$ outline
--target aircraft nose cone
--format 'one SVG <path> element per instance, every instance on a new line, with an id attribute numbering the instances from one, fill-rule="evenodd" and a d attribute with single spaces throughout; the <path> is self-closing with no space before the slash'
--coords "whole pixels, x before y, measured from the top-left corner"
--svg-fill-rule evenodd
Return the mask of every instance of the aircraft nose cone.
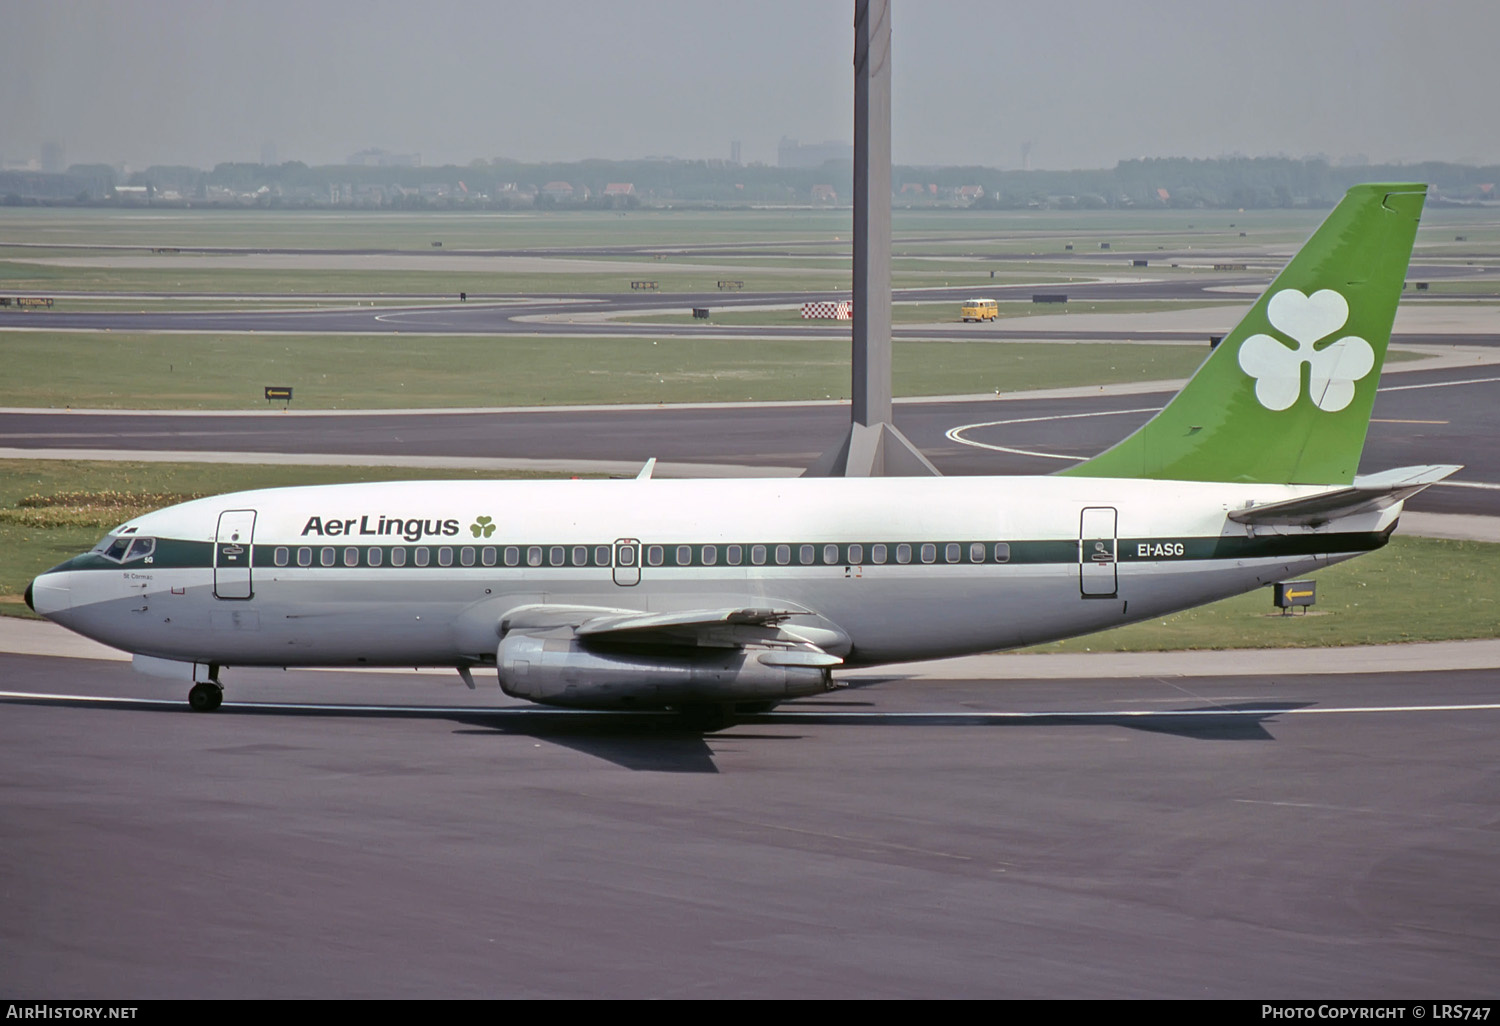
<path id="1" fill-rule="evenodd" d="M 72 599 L 69 584 L 69 573 L 49 572 L 38 577 L 29 584 L 24 595 L 25 602 L 33 611 L 45 617 L 50 617 L 55 613 L 66 611 L 72 606 Z"/>

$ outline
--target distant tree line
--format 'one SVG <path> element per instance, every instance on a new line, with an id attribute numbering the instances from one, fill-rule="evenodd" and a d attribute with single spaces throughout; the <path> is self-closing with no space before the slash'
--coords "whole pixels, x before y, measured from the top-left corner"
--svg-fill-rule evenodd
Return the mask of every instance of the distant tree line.
<path id="1" fill-rule="evenodd" d="M 224 163 L 208 171 L 186 166 L 157 166 L 126 174 L 105 165 L 74 165 L 62 174 L 22 171 L 0 172 L 0 201 L 6 204 L 315 207 L 453 208 L 628 209 L 636 206 L 847 205 L 852 192 L 852 166 L 847 160 L 812 169 L 730 164 L 725 161 L 647 160 L 528 163 L 500 158 L 438 167 Z M 984 209 L 1229 208 L 1325 207 L 1334 204 L 1350 185 L 1371 180 L 1428 181 L 1433 187 L 1435 202 L 1495 202 L 1500 166 L 1479 167 L 1437 162 L 1410 165 L 1332 164 L 1326 160 L 1278 158 L 1168 159 L 1124 160 L 1111 169 L 1004 171 L 992 168 L 895 166 L 893 176 L 894 205 L 969 207 Z"/>

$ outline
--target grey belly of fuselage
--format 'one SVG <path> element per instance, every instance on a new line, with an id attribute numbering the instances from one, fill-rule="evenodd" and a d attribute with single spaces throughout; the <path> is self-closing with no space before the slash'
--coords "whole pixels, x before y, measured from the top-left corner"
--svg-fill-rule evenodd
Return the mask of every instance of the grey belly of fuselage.
<path id="1" fill-rule="evenodd" d="M 888 568 L 847 575 L 835 567 L 826 575 L 657 580 L 622 588 L 609 578 L 560 581 L 509 581 L 472 572 L 457 578 L 402 582 L 399 588 L 371 580 L 281 580 L 258 574 L 251 599 L 215 599 L 211 580 L 75 606 L 51 617 L 78 632 L 131 652 L 170 659 L 248 666 L 406 666 L 474 664 L 493 660 L 505 612 L 524 604 L 545 603 L 660 612 L 691 609 L 776 608 L 808 611 L 787 625 L 824 623 L 842 630 L 854 643 L 845 665 L 858 666 L 976 653 L 1033 644 L 1100 630 L 1194 606 L 1308 572 L 1353 554 L 1288 558 L 1120 564 L 1117 591 L 1109 596 L 1082 596 L 1077 565 L 1055 564 L 993 568 Z"/>

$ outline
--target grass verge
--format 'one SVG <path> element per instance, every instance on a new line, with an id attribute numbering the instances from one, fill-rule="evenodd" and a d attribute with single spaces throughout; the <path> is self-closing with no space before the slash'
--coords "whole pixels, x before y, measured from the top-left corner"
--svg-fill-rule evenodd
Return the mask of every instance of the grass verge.
<path id="1" fill-rule="evenodd" d="M 1030 648 L 1030 652 L 1109 652 L 1341 646 L 1500 637 L 1500 544 L 1432 539 L 1397 535 L 1385 548 L 1308 576 L 1318 582 L 1317 603 L 1309 614 L 1280 615 L 1273 607 L 1270 587 L 1209 605 L 1084 637 Z"/>
<path id="2" fill-rule="evenodd" d="M 419 336 L 157 335 L 121 333 L 0 332 L 0 406 L 141 409 L 265 409 L 264 385 L 293 385 L 297 409 L 373 409 L 529 405 L 801 400 L 846 397 L 850 386 L 848 338 L 826 340 L 557 338 Z M 939 395 L 1177 378 L 1190 374 L 1207 354 L 1207 347 L 1089 344 L 1067 345 L 978 342 L 898 342 L 895 346 L 894 382 L 897 395 Z"/>

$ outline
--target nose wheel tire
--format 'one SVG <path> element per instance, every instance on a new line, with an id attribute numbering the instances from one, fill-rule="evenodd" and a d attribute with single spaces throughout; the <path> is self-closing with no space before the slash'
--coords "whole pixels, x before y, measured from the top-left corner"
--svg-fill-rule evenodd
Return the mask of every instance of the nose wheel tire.
<path id="1" fill-rule="evenodd" d="M 195 684 L 191 689 L 188 696 L 188 704 L 193 711 L 200 712 L 210 712 L 219 708 L 222 702 L 223 689 L 220 685 L 209 682 L 201 682 Z"/>

